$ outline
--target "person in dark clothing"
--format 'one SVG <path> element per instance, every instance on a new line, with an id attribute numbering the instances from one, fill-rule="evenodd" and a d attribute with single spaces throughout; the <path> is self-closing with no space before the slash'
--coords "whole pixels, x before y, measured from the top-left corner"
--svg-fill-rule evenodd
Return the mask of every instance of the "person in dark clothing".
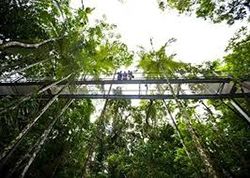
<path id="1" fill-rule="evenodd" d="M 120 71 L 117 73 L 118 77 L 117 75 L 117 80 L 122 80 L 122 72 Z"/>
<path id="2" fill-rule="evenodd" d="M 134 78 L 132 71 L 128 70 L 128 79 L 131 80 L 133 79 L 131 78 Z"/>
<path id="3" fill-rule="evenodd" d="M 124 71 L 123 74 L 123 80 L 127 80 L 127 76 L 128 76 L 126 71 Z"/>

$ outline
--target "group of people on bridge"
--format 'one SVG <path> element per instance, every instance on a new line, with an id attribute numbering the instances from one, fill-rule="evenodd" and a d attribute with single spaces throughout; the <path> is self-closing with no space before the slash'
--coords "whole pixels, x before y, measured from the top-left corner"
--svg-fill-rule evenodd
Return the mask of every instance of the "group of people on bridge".
<path id="1" fill-rule="evenodd" d="M 133 71 L 128 70 L 128 72 L 124 71 L 125 72 L 119 71 L 117 74 L 117 80 L 133 80 L 131 79 L 135 77 L 134 76 L 132 72 Z"/>

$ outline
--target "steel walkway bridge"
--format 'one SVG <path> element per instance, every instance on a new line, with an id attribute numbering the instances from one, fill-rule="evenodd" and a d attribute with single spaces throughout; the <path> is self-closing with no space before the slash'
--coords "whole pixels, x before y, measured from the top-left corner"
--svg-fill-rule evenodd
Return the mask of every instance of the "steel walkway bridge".
<path id="1" fill-rule="evenodd" d="M 69 86 L 65 87 L 59 95 L 62 98 L 71 98 L 80 99 L 84 98 L 97 99 L 175 99 L 169 88 L 168 81 L 174 90 L 174 95 L 180 99 L 212 99 L 235 98 L 250 98 L 250 80 L 243 80 L 239 83 L 235 83 L 231 78 L 195 78 L 189 79 L 179 78 L 177 79 L 147 79 L 125 80 L 113 80 L 109 79 L 97 80 L 74 80 Z M 11 96 L 28 96 L 37 92 L 43 88 L 56 82 L 51 80 L 44 80 L 25 79 L 14 82 L 10 81 L 0 81 L 0 97 Z M 40 97 L 45 98 L 51 97 L 57 94 L 61 87 L 67 83 L 65 80 L 52 86 L 44 92 L 42 93 Z"/>
<path id="2" fill-rule="evenodd" d="M 50 98 L 58 94 L 58 98 L 63 98 L 82 99 L 86 98 L 93 99 L 176 99 L 174 98 L 183 99 L 230 99 L 231 104 L 239 114 L 243 117 L 250 123 L 250 117 L 246 110 L 234 98 L 241 98 L 250 99 L 250 79 L 240 81 L 236 82 L 230 78 L 198 78 L 186 79 L 182 78 L 172 79 L 147 79 L 143 78 L 134 80 L 111 80 L 111 78 L 106 79 L 94 80 L 76 80 L 67 85 L 67 81 L 40 80 L 30 79 L 13 80 L 9 79 L 0 81 L 0 98 L 8 96 L 21 97 L 36 95 L 41 99 Z M 174 94 L 170 91 L 169 84 L 173 88 Z"/>

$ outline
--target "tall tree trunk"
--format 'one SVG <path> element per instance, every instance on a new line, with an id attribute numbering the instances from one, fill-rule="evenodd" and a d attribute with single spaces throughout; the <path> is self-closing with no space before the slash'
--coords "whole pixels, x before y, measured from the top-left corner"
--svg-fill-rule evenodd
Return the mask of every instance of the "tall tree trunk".
<path id="1" fill-rule="evenodd" d="M 166 102 L 167 101 L 163 100 L 164 103 L 168 113 L 169 114 L 172 121 L 174 125 L 175 130 L 176 129 L 179 139 L 180 137 L 181 144 L 182 144 L 186 154 L 191 162 L 193 166 L 193 167 L 196 171 L 199 174 L 197 175 L 201 175 L 202 174 L 200 170 L 197 169 L 195 164 L 192 158 L 191 157 L 189 152 L 185 144 L 184 139 L 179 129 L 175 119 L 172 115 L 170 109 L 166 103 Z"/>
<path id="2" fill-rule="evenodd" d="M 70 99 L 72 100 L 69 100 L 61 111 L 59 115 L 53 120 L 49 126 L 44 132 L 41 137 L 39 142 L 37 146 L 32 154 L 32 156 L 29 160 L 27 164 L 23 170 L 22 175 L 21 173 L 21 178 L 23 178 L 28 170 L 30 166 L 33 162 L 35 160 L 36 156 L 41 149 L 43 144 L 44 144 L 47 138 L 55 124 L 58 120 L 63 114 L 72 103 L 74 100 L 75 99 Z"/>
<path id="3" fill-rule="evenodd" d="M 87 171 L 88 164 L 90 160 L 90 159 L 92 156 L 96 146 L 96 141 L 98 136 L 99 136 L 101 129 L 101 127 L 104 122 L 103 120 L 104 116 L 108 103 L 108 101 L 110 100 L 106 99 L 102 110 L 98 120 L 98 122 L 96 122 L 97 126 L 95 131 L 93 132 L 94 134 L 92 138 L 92 142 L 90 143 L 88 148 L 86 160 L 84 161 L 82 171 L 82 176 L 80 177 L 85 178 L 88 176 L 86 175 Z M 111 83 L 107 94 L 108 95 L 109 95 L 111 91 L 112 85 Z M 113 80 L 115 79 L 116 72 L 115 70 L 112 81 Z"/>
<path id="4" fill-rule="evenodd" d="M 246 168 L 247 166 L 247 162 L 244 157 L 242 157 L 235 145 L 233 141 L 229 142 L 223 138 L 222 134 L 221 136 L 221 132 L 223 132 L 223 130 L 222 130 L 213 129 L 216 133 L 220 142 L 220 143 L 224 143 L 229 149 L 231 146 L 231 149 L 235 154 L 241 161 Z M 203 106 L 204 106 L 206 110 L 213 119 L 213 120 L 216 124 L 216 118 L 215 118 L 213 113 L 211 109 L 202 101 L 201 102 Z M 228 174 L 230 174 L 231 177 L 236 177 L 233 174 L 233 173 L 230 168 L 227 168 Z M 215 143 L 214 145 L 216 145 Z"/>
<path id="5" fill-rule="evenodd" d="M 80 177 L 85 178 L 86 178 L 88 164 L 90 159 L 93 154 L 95 147 L 93 147 L 94 145 L 94 141 L 92 141 L 88 148 L 87 155 L 87 156 L 83 164 L 82 172 L 82 176 Z"/>
<path id="6" fill-rule="evenodd" d="M 6 177 L 7 178 L 11 177 L 13 174 L 20 166 L 23 162 L 23 161 L 29 157 L 32 150 L 38 145 L 39 141 L 39 139 L 33 146 L 29 148 L 25 155 L 21 156 L 21 158 L 19 158 L 19 159 L 16 163 L 14 168 L 9 170 L 9 171 Z"/>
<path id="7" fill-rule="evenodd" d="M 49 100 L 49 101 L 44 107 L 38 115 L 38 116 L 34 118 L 34 120 L 25 127 L 21 132 L 10 144 L 10 145 L 5 148 L 3 153 L 0 156 L 0 162 L 1 160 L 0 166 L 0 170 L 1 170 L 3 166 L 16 149 L 19 144 L 20 144 L 24 137 L 34 125 L 39 119 L 48 109 L 58 97 L 60 94 L 65 88 L 65 87 L 69 85 L 68 84 L 64 85 L 54 97 Z"/>
<path id="8" fill-rule="evenodd" d="M 193 140 L 195 144 L 196 148 L 200 155 L 200 156 L 206 167 L 207 171 L 209 175 L 209 177 L 217 178 L 221 178 L 221 174 L 217 172 L 216 168 L 214 166 L 213 162 L 207 152 L 202 146 L 201 142 L 200 142 L 199 138 L 194 130 L 192 125 L 191 122 L 188 122 L 188 129 L 191 134 Z"/>
<path id="9" fill-rule="evenodd" d="M 31 147 L 29 149 L 26 153 L 25 155 L 24 155 L 20 158 L 19 159 L 16 163 L 14 168 L 8 173 L 7 178 L 12 176 L 12 175 L 16 170 L 21 165 L 25 159 L 26 159 L 31 155 L 31 151 L 35 149 L 33 148 L 38 148 L 40 146 L 40 147 L 43 146 L 39 144 L 41 144 L 43 138 L 45 137 L 45 139 L 46 139 L 48 135 L 51 131 L 52 130 L 49 130 L 52 125 L 52 128 L 57 121 L 62 115 L 74 100 L 74 99 L 70 100 L 69 100 L 61 111 L 59 115 L 54 119 L 50 125 L 47 130 L 45 130 L 45 131 L 35 144 Z M 47 133 L 45 132 L 48 131 L 47 135 L 44 135 Z"/>
<path id="10" fill-rule="evenodd" d="M 104 104 L 104 106 L 101 113 L 99 117 L 99 122 L 95 123 L 97 124 L 96 130 L 93 132 L 94 134 L 92 138 L 92 142 L 90 143 L 88 148 L 86 160 L 84 162 L 82 170 L 82 176 L 80 177 L 85 178 L 88 176 L 86 175 L 88 166 L 90 159 L 92 156 L 94 152 L 96 146 L 96 142 L 98 138 L 99 135 L 100 137 L 101 127 L 102 127 L 104 123 L 103 119 L 106 109 L 109 100 L 107 99 Z"/>
<path id="11" fill-rule="evenodd" d="M 164 75 L 167 81 L 168 86 L 178 107 L 179 107 L 180 113 L 181 111 L 183 115 L 187 124 L 187 127 L 193 139 L 196 146 L 197 150 L 201 157 L 203 161 L 205 166 L 206 166 L 209 177 L 218 178 L 220 178 L 221 177 L 221 173 L 217 171 L 217 170 L 214 165 L 212 160 L 207 153 L 207 151 L 202 146 L 199 139 L 195 133 L 192 126 L 189 116 L 189 115 L 186 110 L 184 105 L 183 104 L 177 97 L 171 84 L 167 75 Z M 161 64 L 160 69 L 163 71 L 165 71 L 162 65 Z"/>
<path id="12" fill-rule="evenodd" d="M 187 148 L 184 142 L 184 140 L 182 135 L 179 129 L 175 119 L 172 115 L 170 109 L 167 104 L 165 100 L 163 100 L 164 103 L 168 113 L 170 117 L 172 122 L 173 122 L 174 126 L 175 129 L 177 133 L 179 138 L 180 138 L 181 143 L 184 148 L 185 151 L 189 159 L 192 160 L 190 156 L 190 153 L 189 153 Z"/>

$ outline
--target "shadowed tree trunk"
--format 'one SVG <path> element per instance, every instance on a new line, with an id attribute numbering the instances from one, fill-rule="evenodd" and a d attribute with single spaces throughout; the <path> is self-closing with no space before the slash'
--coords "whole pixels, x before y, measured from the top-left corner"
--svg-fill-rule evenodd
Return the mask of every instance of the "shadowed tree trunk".
<path id="1" fill-rule="evenodd" d="M 109 102 L 108 98 L 107 101 L 106 99 L 102 110 L 97 123 L 95 124 L 97 124 L 96 131 L 95 129 L 94 134 L 92 138 L 93 139 L 91 143 L 89 145 L 87 153 L 86 159 L 83 164 L 82 172 L 82 176 L 80 177 L 85 178 L 88 176 L 86 175 L 88 166 L 90 159 L 92 156 L 94 152 L 96 145 L 96 141 L 100 133 L 101 129 L 102 126 L 104 122 L 103 119 L 104 115 L 106 111 L 107 105 L 108 107 L 108 100 Z M 107 95 L 109 95 L 111 91 L 112 85 L 113 84 L 111 84 L 108 91 Z M 116 72 L 116 70 L 113 76 L 113 80 L 112 78 L 113 81 L 115 78 Z"/>
<path id="2" fill-rule="evenodd" d="M 182 135 L 179 129 L 175 119 L 172 115 L 170 109 L 165 100 L 163 100 L 164 103 L 168 113 L 170 117 L 172 122 L 173 122 L 174 126 L 175 130 L 176 129 L 178 136 L 180 139 L 180 141 L 184 148 L 186 154 L 191 162 L 193 166 L 193 167 L 199 175 L 202 175 L 201 171 L 197 169 L 195 164 L 192 158 L 191 157 L 189 152 L 186 146 Z"/>
<path id="3" fill-rule="evenodd" d="M 212 128 L 215 133 L 216 131 L 216 135 L 217 135 L 220 142 L 221 143 L 226 144 L 226 145 L 229 149 L 230 147 L 233 149 L 231 149 L 237 156 L 241 161 L 246 168 L 247 166 L 247 162 L 244 157 L 241 156 L 238 150 L 235 146 L 235 145 L 232 141 L 232 140 L 229 142 L 223 138 L 223 136 L 221 134 L 222 130 L 217 130 L 220 128 L 214 129 Z M 206 111 L 208 112 L 212 119 L 215 124 L 216 122 L 216 118 L 215 118 L 213 113 L 211 109 L 201 100 L 200 103 L 204 106 Z M 227 170 L 225 171 L 228 171 L 228 175 L 230 175 L 230 177 L 235 177 L 233 173 L 229 167 L 226 167 Z M 211 142 L 215 145 L 214 141 Z"/>
<path id="4" fill-rule="evenodd" d="M 165 100 L 163 100 L 164 103 L 168 113 L 172 122 L 173 122 L 174 126 L 175 130 L 176 129 L 179 139 L 180 137 L 181 144 L 182 144 L 187 155 L 190 160 L 191 160 L 190 154 L 187 149 L 186 145 L 185 145 L 183 137 L 178 127 L 175 119 L 172 115 L 170 109 L 167 104 Z"/>
<path id="5" fill-rule="evenodd" d="M 44 132 L 39 140 L 38 144 L 37 145 L 37 146 L 32 154 L 32 156 L 29 160 L 27 164 L 23 170 L 21 174 L 21 178 L 23 178 L 28 170 L 30 166 L 33 162 L 35 160 L 36 156 L 41 149 L 43 144 L 44 144 L 47 138 L 55 124 L 58 120 L 63 114 L 72 103 L 74 100 L 75 99 L 70 99 L 72 100 L 69 100 L 61 111 L 59 115 L 55 118 L 49 126 Z"/>
<path id="6" fill-rule="evenodd" d="M 50 99 L 48 103 L 44 106 L 40 113 L 35 117 L 33 121 L 27 125 L 15 139 L 11 142 L 9 146 L 6 147 L 0 157 L 1 162 L 0 165 L 0 170 L 1 170 L 3 166 L 11 156 L 23 139 L 24 137 L 39 119 L 48 109 L 54 102 L 58 97 L 60 94 L 65 88 L 65 87 L 69 85 L 68 84 L 64 85 L 54 97 Z"/>
<path id="7" fill-rule="evenodd" d="M 203 148 L 198 137 L 195 133 L 190 120 L 189 115 L 186 110 L 185 107 L 177 97 L 171 84 L 167 75 L 164 75 L 167 81 L 167 84 L 174 99 L 180 111 L 183 115 L 185 119 L 184 121 L 186 122 L 187 126 L 188 129 L 196 146 L 197 150 L 201 157 L 205 166 L 210 177 L 217 178 L 219 178 L 224 177 L 222 173 L 219 171 L 218 171 L 213 162 L 213 161 L 208 154 L 205 148 Z M 163 72 L 167 69 L 164 69 L 162 65 L 160 65 L 160 68 Z"/>
<path id="8" fill-rule="evenodd" d="M 31 147 L 30 148 L 26 153 L 26 154 L 21 157 L 17 162 L 15 165 L 15 166 L 9 173 L 7 177 L 11 177 L 12 175 L 16 170 L 21 165 L 25 159 L 26 159 L 31 155 L 31 151 L 35 149 L 36 148 L 36 150 L 34 152 L 38 149 L 39 148 L 38 152 L 39 150 L 40 152 L 41 147 L 43 144 L 42 142 L 44 138 L 46 140 L 53 127 L 57 121 L 63 114 L 70 105 L 74 100 L 74 99 L 70 100 L 69 100 L 61 111 L 59 115 L 53 120 L 47 130 L 44 131 L 44 132 L 38 141 Z M 32 157 L 35 156 L 33 155 L 35 154 L 33 152 Z"/>

